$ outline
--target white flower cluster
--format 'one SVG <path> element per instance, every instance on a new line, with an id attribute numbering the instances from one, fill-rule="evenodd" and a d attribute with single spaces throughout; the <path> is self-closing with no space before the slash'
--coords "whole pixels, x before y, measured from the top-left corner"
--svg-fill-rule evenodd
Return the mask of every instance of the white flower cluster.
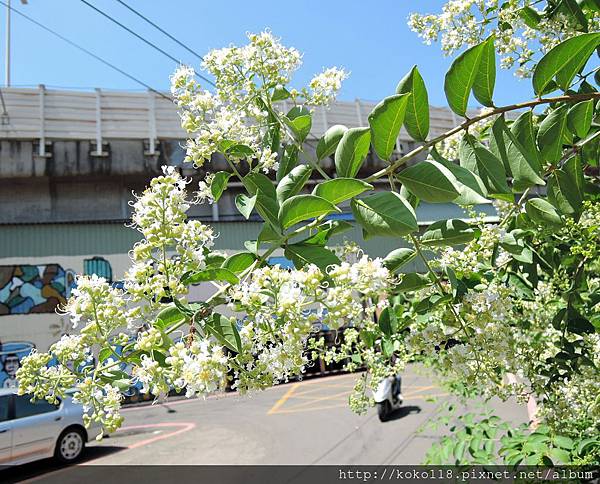
<path id="1" fill-rule="evenodd" d="M 99 385 L 92 377 L 87 377 L 77 385 L 77 391 L 73 396 L 73 401 L 82 404 L 85 413 L 83 418 L 86 426 L 93 422 L 97 422 L 102 424 L 104 430 L 109 433 L 118 430 L 124 418 L 119 413 L 123 396 L 118 388 L 109 384 Z"/>
<path id="2" fill-rule="evenodd" d="M 331 104 L 336 98 L 337 94 L 341 88 L 343 82 L 349 75 L 345 70 L 336 67 L 332 67 L 324 70 L 323 72 L 313 77 L 309 84 L 310 90 L 305 90 L 304 94 L 307 104 L 314 105 L 321 105 L 326 106 Z"/>
<path id="3" fill-rule="evenodd" d="M 187 220 L 186 213 L 192 202 L 187 202 L 186 189 L 187 183 L 173 167 L 164 167 L 162 176 L 156 177 L 134 203 L 133 224 L 144 237 L 131 252 L 132 266 L 126 274 L 124 290 L 112 287 L 106 280 L 95 275 L 77 277 L 77 286 L 63 309 L 75 326 L 80 326 L 80 335 L 65 335 L 50 348 L 48 353 L 33 353 L 23 359 L 18 376 L 21 393 L 31 393 L 37 398 L 47 398 L 52 401 L 71 387 L 77 387 L 77 399 L 83 403 L 88 413 L 86 421 L 99 421 L 108 432 L 116 429 L 122 420 L 118 413 L 120 402 L 119 388 L 106 384 L 102 373 L 108 373 L 133 351 L 137 352 L 141 363 L 132 365 L 132 377 L 137 377 L 144 387 L 157 395 L 168 392 L 174 381 L 183 377 L 187 386 L 200 388 L 189 371 L 183 376 L 173 373 L 173 369 L 165 368 L 154 359 L 154 350 L 167 348 L 172 342 L 164 332 L 153 325 L 159 311 L 166 306 L 162 299 L 186 293 L 188 288 L 181 282 L 183 275 L 189 271 L 200 271 L 206 267 L 206 259 L 214 240 L 212 229 L 196 220 Z M 104 350 L 104 355 L 97 367 L 92 366 L 94 347 Z M 135 332 L 139 335 L 130 349 L 120 354 L 119 346 L 126 346 Z M 215 386 L 206 384 L 206 389 Z"/>
<path id="4" fill-rule="evenodd" d="M 480 223 L 481 235 L 468 243 L 462 249 L 456 249 L 449 247 L 443 249 L 439 257 L 434 263 L 444 267 L 451 267 L 455 272 L 467 275 L 492 267 L 492 258 L 494 254 L 494 250 L 500 240 L 505 234 L 505 230 L 497 225 L 493 225 Z M 501 266 L 505 264 L 510 260 L 510 255 L 501 250 L 495 262 L 497 266 Z"/>
<path id="5" fill-rule="evenodd" d="M 49 352 L 54 355 L 59 362 L 67 366 L 77 362 L 81 364 L 82 363 L 90 362 L 92 360 L 91 351 L 88 343 L 89 337 L 83 333 L 79 335 L 63 335 L 60 340 L 55 343 L 50 347 Z"/>
<path id="6" fill-rule="evenodd" d="M 64 397 L 66 390 L 74 385 L 76 381 L 75 375 L 70 371 L 68 367 L 62 364 L 52 366 L 48 366 L 53 356 L 48 353 L 41 353 L 34 350 L 27 356 L 21 360 L 21 365 L 16 375 L 19 382 L 18 391 L 19 395 L 29 394 L 38 399 L 46 399 L 52 403 L 56 403 L 58 398 Z"/>
<path id="7" fill-rule="evenodd" d="M 431 313 L 427 321 L 414 327 L 405 341 L 409 352 L 415 355 L 425 354 L 430 356 L 432 364 L 443 373 L 465 384 L 474 385 L 486 395 L 511 396 L 515 389 L 505 387 L 502 376 L 517 371 L 519 362 L 516 353 L 516 345 L 512 325 L 515 321 L 515 310 L 509 287 L 495 283 L 491 283 L 486 286 L 471 290 L 462 298 L 462 303 L 454 305 L 454 311 L 460 316 L 460 321 L 445 307 Z"/>
<path id="8" fill-rule="evenodd" d="M 249 44 L 242 46 L 232 46 L 211 51 L 204 58 L 202 67 L 214 77 L 216 86 L 215 94 L 202 88 L 196 80 L 194 70 L 188 66 L 182 66 L 171 76 L 171 90 L 181 110 L 182 127 L 195 137 L 187 141 L 187 160 L 198 166 L 206 164 L 216 152 L 223 153 L 233 163 L 246 158 L 251 164 L 255 160 L 259 169 L 267 173 L 278 169 L 277 152 L 271 150 L 269 143 L 264 143 L 265 135 L 274 122 L 284 127 L 282 141 L 286 140 L 285 116 L 271 100 L 274 92 L 284 92 L 294 73 L 301 64 L 301 55 L 296 49 L 286 47 L 267 30 L 258 34 L 248 34 Z M 331 68 L 313 78 L 309 89 L 303 88 L 300 92 L 295 89 L 288 91 L 295 104 L 302 93 L 305 103 L 315 105 L 326 105 L 333 101 L 347 75 L 343 69 Z M 245 145 L 245 150 L 235 150 L 236 145 Z M 205 185 L 201 187 L 201 192 L 206 194 Z M 211 186 L 208 180 L 206 186 Z"/>
<path id="9" fill-rule="evenodd" d="M 449 55 L 466 46 L 474 46 L 490 35 L 494 35 L 496 49 L 501 55 L 501 67 L 509 70 L 516 65 L 515 74 L 520 77 L 529 77 L 532 71 L 535 53 L 540 46 L 543 54 L 562 41 L 579 34 L 575 20 L 560 13 L 554 14 L 551 19 L 541 16 L 542 12 L 537 10 L 540 1 L 534 0 L 450 0 L 445 3 L 440 14 L 422 14 L 414 13 L 409 16 L 408 25 L 414 31 L 428 44 L 441 40 L 441 46 L 444 53 Z M 535 29 L 528 27 L 521 13 L 525 8 L 532 8 L 541 18 Z M 600 27 L 600 13 L 595 10 L 588 22 L 589 32 L 598 31 Z"/>
<path id="10" fill-rule="evenodd" d="M 181 281 L 181 277 L 185 272 L 202 270 L 206 264 L 206 254 L 215 241 L 212 229 L 196 220 L 188 220 L 186 213 L 192 203 L 186 200 L 186 186 L 188 182 L 172 167 L 163 167 L 164 174 L 152 180 L 150 186 L 136 200 L 134 204 L 133 225 L 143 234 L 144 239 L 136 244 L 131 252 L 132 266 L 125 276 L 125 288 L 134 301 L 146 301 L 152 306 L 156 306 L 164 296 L 187 294 L 187 288 Z M 170 253 L 174 249 L 178 257 L 171 257 Z"/>
<path id="11" fill-rule="evenodd" d="M 262 382 L 265 387 L 299 374 L 308 361 L 303 351 L 307 338 L 316 330 L 315 324 L 320 322 L 331 329 L 337 329 L 343 326 L 363 326 L 365 319 L 371 319 L 375 308 L 364 309 L 365 302 L 391 288 L 392 278 L 380 259 L 370 259 L 363 254 L 358 261 L 351 263 L 345 261 L 338 265 L 331 265 L 326 272 L 313 265 L 308 265 L 298 270 L 287 270 L 278 266 L 256 269 L 247 280 L 233 287 L 229 293 L 232 309 L 245 313 L 247 317 L 240 331 L 245 355 L 258 355 L 257 359 L 250 357 L 243 360 L 244 371 L 239 372 L 237 385 L 242 389 L 256 387 L 256 382 Z"/>
<path id="12" fill-rule="evenodd" d="M 172 372 L 170 379 L 176 389 L 186 389 L 186 396 L 189 397 L 209 394 L 224 386 L 228 367 L 228 360 L 221 346 L 207 340 L 200 340 L 196 339 L 186 347 L 183 342 L 179 342 L 172 346 L 166 361 L 170 366 Z"/>
<path id="13" fill-rule="evenodd" d="M 76 278 L 77 287 L 72 290 L 71 297 L 64 308 L 65 313 L 69 315 L 74 328 L 78 326 L 80 322 L 89 322 L 87 330 L 98 331 L 104 334 L 108 334 L 115 328 L 126 324 L 127 315 L 124 309 L 123 291 L 111 287 L 105 279 L 94 274 L 90 276 L 80 276 Z"/>

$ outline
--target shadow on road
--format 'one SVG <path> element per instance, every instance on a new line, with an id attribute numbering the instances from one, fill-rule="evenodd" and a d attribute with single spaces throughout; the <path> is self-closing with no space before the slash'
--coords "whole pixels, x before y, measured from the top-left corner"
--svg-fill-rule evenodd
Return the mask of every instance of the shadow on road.
<path id="1" fill-rule="evenodd" d="M 421 412 L 421 407 L 412 405 L 407 406 L 403 406 L 396 410 L 391 413 L 387 421 L 391 421 L 400 419 L 412 414 L 417 414 Z"/>
<path id="2" fill-rule="evenodd" d="M 30 463 L 17 466 L 3 467 L 0 471 L 0 482 L 5 483 L 17 483 L 24 480 L 40 478 L 45 474 L 65 470 L 70 467 L 59 463 L 53 459 L 45 459 Z M 85 454 L 77 464 L 82 464 L 126 449 L 126 447 L 112 446 L 93 446 L 86 449 Z"/>

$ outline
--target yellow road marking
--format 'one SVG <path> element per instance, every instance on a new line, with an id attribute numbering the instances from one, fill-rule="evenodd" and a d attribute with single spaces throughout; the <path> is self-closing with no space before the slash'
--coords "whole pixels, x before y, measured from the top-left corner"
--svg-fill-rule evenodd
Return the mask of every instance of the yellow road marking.
<path id="1" fill-rule="evenodd" d="M 403 393 L 403 396 L 408 396 L 412 395 L 417 394 L 425 390 L 436 388 L 434 385 L 430 385 L 432 386 L 418 387 L 412 387 L 417 389 L 414 391 L 407 393 Z"/>
<path id="2" fill-rule="evenodd" d="M 292 400 L 302 400 L 315 401 L 323 399 L 319 397 L 303 396 L 299 395 L 295 393 Z M 335 399 L 342 398 L 346 396 L 350 395 L 350 392 L 344 392 L 338 397 L 331 397 L 331 399 Z"/>
<path id="3" fill-rule="evenodd" d="M 312 403 L 323 401 L 339 399 L 340 398 L 349 395 L 349 392 L 342 392 L 340 393 L 331 395 L 317 398 L 313 398 L 307 401 L 290 407 L 288 405 L 288 409 L 294 409 L 307 406 L 308 405 Z"/>
<path id="4" fill-rule="evenodd" d="M 327 386 L 314 388 L 306 390 L 302 389 L 301 391 L 295 393 L 294 396 L 301 395 L 316 393 L 321 392 L 324 390 L 331 388 L 335 389 L 336 388 L 341 388 L 349 392 L 353 387 L 355 385 L 347 386 L 337 385 L 333 385 L 331 386 Z"/>
<path id="5" fill-rule="evenodd" d="M 291 385 L 291 386 L 288 390 L 274 405 L 267 413 L 269 415 L 276 412 L 290 397 L 294 392 L 299 385 L 299 383 L 295 383 Z"/>

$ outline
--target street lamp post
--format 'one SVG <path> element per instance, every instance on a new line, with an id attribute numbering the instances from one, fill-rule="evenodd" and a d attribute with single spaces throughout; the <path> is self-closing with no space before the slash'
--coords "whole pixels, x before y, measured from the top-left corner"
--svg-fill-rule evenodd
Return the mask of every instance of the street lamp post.
<path id="1" fill-rule="evenodd" d="M 11 80 L 10 77 L 11 57 L 10 59 L 11 51 L 11 0 L 6 0 L 7 7 L 6 10 L 6 39 L 5 44 L 6 48 L 5 59 L 5 86 L 10 87 Z M 27 4 L 27 0 L 21 0 L 21 4 Z"/>

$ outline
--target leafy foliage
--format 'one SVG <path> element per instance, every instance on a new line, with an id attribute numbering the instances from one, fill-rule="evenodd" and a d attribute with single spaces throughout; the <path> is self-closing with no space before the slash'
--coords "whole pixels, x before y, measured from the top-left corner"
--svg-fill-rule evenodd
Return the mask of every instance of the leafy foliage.
<path id="1" fill-rule="evenodd" d="M 535 429 L 513 428 L 492 415 L 463 415 L 428 455 L 429 463 L 521 464 L 598 463 L 600 403 L 597 397 L 600 335 L 600 286 L 599 91 L 590 82 L 598 67 L 588 67 L 600 42 L 597 2 L 551 1 L 542 12 L 529 1 L 485 10 L 475 41 L 453 61 L 443 83 L 450 109 L 465 120 L 445 132 L 430 138 L 428 92 L 416 65 L 399 83 L 395 93 L 381 101 L 370 114 L 368 127 L 333 126 L 312 146 L 313 106 L 330 104 L 347 73 L 333 67 L 315 76 L 306 88 L 294 89 L 289 84 L 302 56 L 295 50 L 284 46 L 268 32 L 249 35 L 249 45 L 208 53 L 204 65 L 216 79 L 217 93 L 203 90 L 184 66 L 173 77 L 173 93 L 182 110 L 182 124 L 190 134 L 186 158 L 199 167 L 220 155 L 230 168 L 205 178 L 198 197 L 188 201 L 185 180 L 173 167 L 165 169 L 134 202 L 133 224 L 144 237 L 132 250 L 133 263 L 122 291 L 97 278 L 79 278 L 77 292 L 64 309 L 76 324 L 84 324 L 79 335 L 66 336 L 45 354 L 39 352 L 23 360 L 20 391 L 52 400 L 74 385 L 79 399 L 91 408 L 90 417 L 111 432 L 121 424 L 119 392 L 131 382 L 142 382 L 143 391 L 158 394 L 185 389 L 188 396 L 208 394 L 229 382 L 242 391 L 264 388 L 300 374 L 313 356 L 342 363 L 349 370 L 366 367 L 349 402 L 355 411 L 365 411 L 369 403 L 367 389 L 411 360 L 423 361 L 461 397 L 533 398 L 538 408 Z M 495 106 L 496 52 L 510 52 L 511 24 L 526 25 L 552 45 L 533 68 L 533 99 Z M 212 250 L 215 236 L 210 228 L 185 216 L 188 208 L 202 199 L 218 200 L 225 190 L 236 187 L 235 205 L 246 219 L 254 213 L 265 221 L 257 238 L 245 242 L 247 251 L 226 257 Z M 363 238 L 386 237 L 398 245 L 384 259 L 372 258 L 353 245 L 339 246 L 337 235 L 353 227 L 362 228 Z M 451 203 L 467 209 L 463 218 L 418 221 L 419 203 Z M 343 343 L 329 351 L 313 336 L 320 324 L 345 329 Z M 402 125 L 419 145 L 398 159 L 393 153 Z M 213 283 L 217 292 L 202 302 L 188 301 L 190 284 Z M 575 29 L 563 38 L 548 34 L 558 14 Z M 386 166 L 364 178 L 364 162 L 373 151 Z M 295 265 L 290 270 L 268 264 L 269 258 L 279 250 Z M 488 218 L 472 208 L 493 199 L 497 217 Z M 473 19 L 455 1 L 450 5 L 474 30 Z M 484 37 L 492 13 L 497 15 L 498 31 Z M 477 114 L 468 109 L 471 96 L 488 109 Z M 349 204 L 352 216 L 349 221 L 334 220 Z M 245 316 L 240 320 L 224 316 L 225 306 Z M 173 341 L 174 331 L 186 331 L 182 341 Z M 465 27 L 458 25 L 455 37 L 463 39 Z M 96 350 L 102 357 L 97 364 L 90 360 Z M 281 112 L 283 99 L 294 106 Z M 115 369 L 130 364 L 131 374 Z M 333 155 L 331 171 L 324 160 Z M 133 341 L 128 328 L 137 328 Z"/>

